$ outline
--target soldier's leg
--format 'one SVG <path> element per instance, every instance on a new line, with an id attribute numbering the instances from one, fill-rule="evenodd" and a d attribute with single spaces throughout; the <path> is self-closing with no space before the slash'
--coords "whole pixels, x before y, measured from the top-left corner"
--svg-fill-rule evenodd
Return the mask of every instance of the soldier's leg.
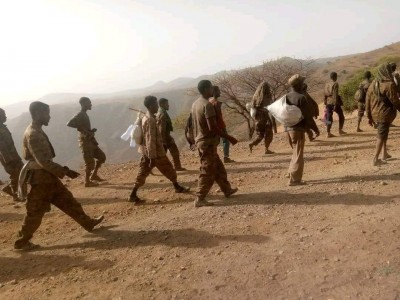
<path id="1" fill-rule="evenodd" d="M 331 134 L 331 130 L 333 122 L 333 114 L 334 106 L 332 105 L 326 105 L 325 114 L 325 118 L 327 129 L 327 136 L 328 138 L 334 136 Z"/>
<path id="2" fill-rule="evenodd" d="M 289 185 L 293 185 L 301 183 L 304 167 L 304 161 L 303 154 L 304 156 L 305 132 L 293 131 L 289 131 L 290 136 L 293 144 L 293 150 L 292 157 L 289 168 L 289 174 L 290 176 Z"/>
<path id="3" fill-rule="evenodd" d="M 76 200 L 71 192 L 60 182 L 58 182 L 55 187 L 55 191 L 51 200 L 51 203 L 73 219 L 86 230 L 91 231 L 93 227 L 102 221 L 102 217 L 95 219 L 93 219 L 86 214 L 83 209 L 81 204 Z"/>
<path id="4" fill-rule="evenodd" d="M 168 149 L 172 157 L 175 169 L 178 170 L 182 170 L 182 167 L 180 159 L 180 153 L 178 148 L 175 142 L 173 142 L 170 146 L 169 144 Z"/>
<path id="5" fill-rule="evenodd" d="M 228 197 L 238 190 L 233 190 L 230 183 L 227 178 L 227 172 L 224 165 L 221 160 L 216 150 L 214 154 L 215 170 L 215 181 L 219 186 L 221 190 L 225 195 L 227 197 Z"/>
<path id="6" fill-rule="evenodd" d="M 257 136 L 256 137 L 249 145 L 250 152 L 252 152 L 253 147 L 258 145 L 263 139 L 264 141 L 265 134 L 266 120 L 259 114 L 261 113 L 257 113 L 256 117 L 256 119 L 257 117 L 255 126 L 256 128 L 256 132 Z"/>
<path id="7" fill-rule="evenodd" d="M 339 120 L 339 133 L 341 134 L 345 134 L 345 132 L 343 130 L 344 125 L 345 121 L 345 117 L 341 106 L 337 105 L 335 108 L 335 112 L 337 113 Z"/>
<path id="8" fill-rule="evenodd" d="M 270 150 L 269 149 L 270 146 L 273 140 L 273 127 L 270 121 L 266 123 L 265 132 L 264 140 L 265 146 L 265 154 L 273 154 L 274 152 Z"/>
<path id="9" fill-rule="evenodd" d="M 211 188 L 215 180 L 216 172 L 215 151 L 216 151 L 215 146 L 209 146 L 199 150 L 200 160 L 201 163 L 200 172 L 198 183 L 198 190 L 196 194 L 201 202 L 205 199 Z"/>
<path id="10" fill-rule="evenodd" d="M 23 165 L 22 161 L 15 161 L 9 163 L 4 166 L 5 170 L 9 175 L 10 181 L 2 190 L 5 194 L 6 193 L 12 197 L 13 197 L 14 201 L 18 201 L 18 195 L 17 197 L 18 189 L 18 185 L 19 175 Z"/>
<path id="11" fill-rule="evenodd" d="M 53 184 L 49 184 L 43 185 L 32 185 L 31 189 L 27 197 L 26 208 L 26 215 L 23 222 L 21 229 L 18 234 L 18 238 L 15 242 L 14 247 L 17 249 L 21 249 L 27 244 L 28 244 L 33 235 L 39 227 L 45 212 L 49 210 L 50 206 L 50 198 L 54 195 L 55 187 Z"/>
<path id="12" fill-rule="evenodd" d="M 142 157 L 139 166 L 139 170 L 136 178 L 134 186 L 130 195 L 129 200 L 131 202 L 140 203 L 143 201 L 137 196 L 137 192 L 139 188 L 145 184 L 146 179 L 149 175 L 152 169 L 152 167 L 150 167 L 150 161 L 147 157 L 143 156 Z"/>
<path id="13" fill-rule="evenodd" d="M 358 115 L 357 128 L 357 132 L 362 132 L 361 128 L 360 127 L 362 120 L 363 117 L 365 113 L 365 104 L 363 103 L 359 103 L 358 106 Z"/>
<path id="14" fill-rule="evenodd" d="M 97 186 L 97 184 L 91 181 L 90 176 L 91 178 L 91 174 L 95 167 L 94 149 L 93 145 L 89 142 L 85 142 L 81 144 L 81 149 L 82 151 L 85 164 L 85 186 L 88 187 Z"/>
<path id="15" fill-rule="evenodd" d="M 191 189 L 182 186 L 178 184 L 177 179 L 177 175 L 176 171 L 167 156 L 164 156 L 156 159 L 156 163 L 155 165 L 163 175 L 173 183 L 176 192 L 179 193 L 183 193 L 188 191 Z"/>
<path id="16" fill-rule="evenodd" d="M 96 160 L 95 162 L 95 166 L 90 178 L 91 180 L 100 181 L 105 181 L 98 176 L 98 171 L 102 164 L 104 164 L 106 160 L 106 156 L 104 152 L 97 146 L 96 146 L 94 150 L 94 155 L 93 155 Z"/>

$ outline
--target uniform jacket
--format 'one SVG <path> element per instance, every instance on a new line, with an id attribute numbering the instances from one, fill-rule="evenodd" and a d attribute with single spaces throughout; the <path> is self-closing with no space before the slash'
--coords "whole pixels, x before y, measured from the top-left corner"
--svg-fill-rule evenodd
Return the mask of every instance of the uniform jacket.
<path id="1" fill-rule="evenodd" d="M 156 118 L 158 129 L 161 135 L 162 143 L 166 145 L 169 145 L 175 142 L 170 133 L 174 130 L 173 129 L 172 122 L 168 113 L 166 110 L 160 107 L 156 116 Z"/>
<path id="2" fill-rule="evenodd" d="M 21 158 L 16 150 L 12 136 L 6 125 L 2 124 L 0 124 L 0 161 L 3 166 L 16 161 L 21 161 Z"/>
<path id="3" fill-rule="evenodd" d="M 324 91 L 325 97 L 325 101 L 323 102 L 327 105 L 341 105 L 341 102 L 339 94 L 339 85 L 338 83 L 331 80 L 330 82 L 326 83 Z"/>
<path id="4" fill-rule="evenodd" d="M 166 153 L 164 149 L 161 134 L 158 128 L 156 118 L 148 111 L 142 119 L 143 144 L 142 145 L 143 155 L 150 159 L 154 159 L 159 157 L 166 156 Z"/>

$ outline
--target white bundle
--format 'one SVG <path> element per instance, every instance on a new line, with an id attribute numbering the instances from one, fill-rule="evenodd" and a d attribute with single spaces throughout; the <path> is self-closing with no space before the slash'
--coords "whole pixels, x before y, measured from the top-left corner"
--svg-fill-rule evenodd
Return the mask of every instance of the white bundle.
<path id="1" fill-rule="evenodd" d="M 286 95 L 285 95 L 268 106 L 266 108 L 273 116 L 276 119 L 285 126 L 290 127 L 298 124 L 304 118 L 301 111 L 299 107 L 292 105 L 287 104 Z"/>

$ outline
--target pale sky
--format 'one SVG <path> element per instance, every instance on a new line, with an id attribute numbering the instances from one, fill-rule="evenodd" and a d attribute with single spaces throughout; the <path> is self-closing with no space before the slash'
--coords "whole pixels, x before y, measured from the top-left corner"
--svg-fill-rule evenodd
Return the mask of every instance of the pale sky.
<path id="1" fill-rule="evenodd" d="M 301 58 L 311 57 L 316 58 L 343 55 L 369 51 L 400 40 L 400 0 L 363 0 L 308 1 L 290 0 L 283 1 L 271 0 L 223 0 L 217 1 L 163 0 L 2 0 L 0 8 L 0 35 L 2 40 L 0 48 L 0 105 L 36 99 L 48 93 L 61 92 L 103 93 L 139 88 L 150 85 L 160 80 L 169 81 L 179 77 L 194 77 L 223 70 L 260 64 L 263 60 L 286 56 Z"/>

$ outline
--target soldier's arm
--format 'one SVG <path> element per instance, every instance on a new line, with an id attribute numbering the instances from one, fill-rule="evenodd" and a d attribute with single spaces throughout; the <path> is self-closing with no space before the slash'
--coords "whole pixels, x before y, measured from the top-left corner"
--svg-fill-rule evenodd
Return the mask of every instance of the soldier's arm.
<path id="1" fill-rule="evenodd" d="M 233 137 L 229 135 L 223 131 L 217 126 L 216 118 L 214 115 L 213 117 L 207 118 L 207 122 L 209 129 L 220 137 L 228 139 L 231 144 L 234 145 L 237 143 L 237 140 Z"/>
<path id="2" fill-rule="evenodd" d="M 392 83 L 389 88 L 387 92 L 387 96 L 397 110 L 400 111 L 400 101 L 398 96 L 396 87 L 394 83 Z"/>
<path id="3" fill-rule="evenodd" d="M 373 120 L 372 116 L 371 101 L 371 97 L 373 92 L 373 88 L 372 87 L 368 89 L 366 97 L 366 111 L 367 117 L 369 121 L 370 124 L 372 124 Z"/>
<path id="4" fill-rule="evenodd" d="M 157 121 L 158 129 L 161 135 L 162 140 L 163 144 L 167 144 L 169 139 L 169 134 L 167 130 L 167 123 L 166 118 L 164 114 L 160 114 Z"/>
<path id="5" fill-rule="evenodd" d="M 157 125 L 154 119 L 149 118 L 144 122 L 143 127 L 145 143 L 147 150 L 148 157 L 149 159 L 153 159 L 157 158 L 157 147 L 156 140 L 157 130 Z"/>
<path id="6" fill-rule="evenodd" d="M 5 163 L 8 163 L 14 160 L 15 160 L 15 158 L 12 154 L 10 150 L 10 147 L 14 147 L 14 145 L 10 145 L 9 141 L 8 143 L 8 138 L 6 135 L 6 131 L 2 129 L 0 129 L 0 154 L 2 158 Z"/>
<path id="7" fill-rule="evenodd" d="M 72 118 L 67 124 L 67 126 L 78 130 L 79 132 L 83 133 L 88 136 L 93 134 L 93 131 L 86 130 L 83 126 L 82 123 L 81 118 L 79 114 L 78 114 Z"/>
<path id="8" fill-rule="evenodd" d="M 335 104 L 338 104 L 339 102 L 339 85 L 337 82 L 333 85 L 332 90 L 332 96 L 335 101 Z"/>
<path id="9" fill-rule="evenodd" d="M 60 178 L 63 178 L 66 174 L 67 170 L 62 166 L 54 162 L 53 162 L 51 158 L 47 157 L 48 149 L 49 146 L 46 138 L 39 134 L 32 133 L 28 138 L 27 142 L 28 148 L 31 154 L 35 160 L 37 164 L 43 168 L 43 169 Z"/>

